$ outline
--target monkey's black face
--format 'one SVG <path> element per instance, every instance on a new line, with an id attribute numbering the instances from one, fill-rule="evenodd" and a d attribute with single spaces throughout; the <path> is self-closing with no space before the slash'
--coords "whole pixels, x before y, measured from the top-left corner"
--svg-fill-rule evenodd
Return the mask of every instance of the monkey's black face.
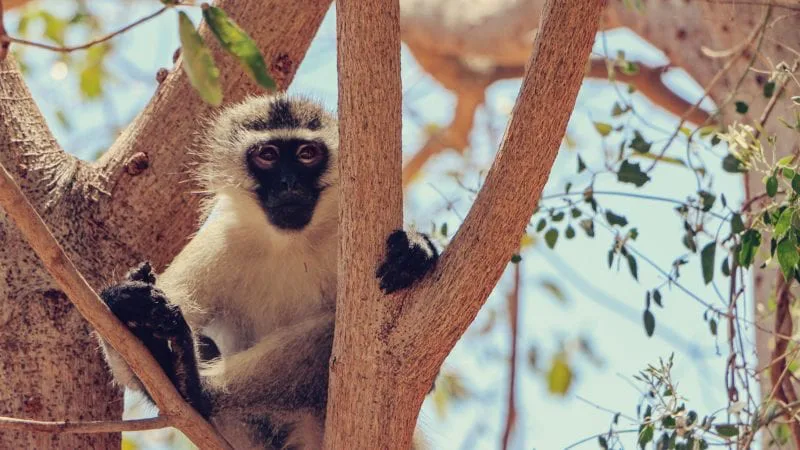
<path id="1" fill-rule="evenodd" d="M 328 169 L 329 151 L 321 141 L 310 141 L 299 139 L 272 139 L 255 145 L 249 148 L 246 156 L 248 169 L 258 183 L 257 193 L 271 223 L 280 229 L 301 230 L 311 221 L 320 195 L 325 186 L 321 186 L 320 179 Z"/>

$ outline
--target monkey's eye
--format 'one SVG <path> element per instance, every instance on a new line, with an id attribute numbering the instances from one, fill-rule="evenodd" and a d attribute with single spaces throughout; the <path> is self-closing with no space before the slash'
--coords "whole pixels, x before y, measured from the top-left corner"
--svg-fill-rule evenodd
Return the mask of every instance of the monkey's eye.
<path id="1" fill-rule="evenodd" d="M 256 166 L 262 169 L 269 169 L 279 158 L 279 149 L 273 145 L 261 145 L 254 148 L 251 153 L 251 159 Z"/>
<path id="2" fill-rule="evenodd" d="M 318 145 L 311 143 L 303 144 L 298 147 L 297 154 L 299 161 L 305 164 L 312 164 L 316 162 L 320 159 L 322 154 L 320 149 Z"/>

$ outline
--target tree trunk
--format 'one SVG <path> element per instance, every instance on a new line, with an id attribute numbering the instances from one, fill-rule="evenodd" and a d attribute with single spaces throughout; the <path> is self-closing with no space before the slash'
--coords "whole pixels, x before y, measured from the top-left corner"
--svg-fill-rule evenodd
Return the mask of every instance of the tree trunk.
<path id="1" fill-rule="evenodd" d="M 440 261 L 438 268 L 414 289 L 386 296 L 380 294 L 374 275 L 388 233 L 401 223 L 400 141 L 399 33 L 397 2 L 348 0 L 337 3 L 340 86 L 340 233 L 337 320 L 331 366 L 325 442 L 328 449 L 409 448 L 420 405 L 444 359 L 477 314 L 519 244 L 519 240 L 543 188 L 571 114 L 604 2 L 595 0 L 551 0 L 546 3 L 539 35 L 501 150 L 470 213 Z"/>
<path id="2" fill-rule="evenodd" d="M 212 112 L 190 87 L 182 69 L 173 70 L 156 93 L 154 99 L 97 164 L 88 164 L 66 154 L 59 148 L 32 99 L 13 60 L 0 61 L 0 162 L 7 168 L 91 285 L 98 288 L 114 279 L 139 260 L 151 259 L 160 270 L 184 244 L 186 236 L 196 228 L 198 197 L 189 194 L 193 187 L 186 183 L 186 169 L 191 160 L 185 151 L 191 144 L 199 119 Z M 0 348 L 4 349 L 0 364 L 0 415 L 43 420 L 84 420 L 119 419 L 122 411 L 122 396 L 112 385 L 89 327 L 52 280 L 5 213 L 0 210 L 0 271 L 5 277 L 0 286 Z M 329 0 L 302 2 L 229 0 L 217 2 L 260 43 L 271 73 L 282 90 L 288 86 L 331 2 Z M 48 434 L 13 431 L 0 433 L 0 448 L 119 448 L 119 434 Z M 259 92 L 235 60 L 216 52 L 228 101 L 236 101 L 249 92 Z M 263 20 L 267 17 L 292 17 L 284 21 Z"/>

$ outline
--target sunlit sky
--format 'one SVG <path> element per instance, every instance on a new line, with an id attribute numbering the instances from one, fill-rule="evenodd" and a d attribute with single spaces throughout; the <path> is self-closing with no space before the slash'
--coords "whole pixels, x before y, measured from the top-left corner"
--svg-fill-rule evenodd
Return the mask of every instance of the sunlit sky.
<path id="1" fill-rule="evenodd" d="M 560 449 L 607 430 L 613 414 L 589 404 L 635 416 L 640 394 L 630 377 L 658 358 L 676 354 L 674 377 L 679 382 L 679 391 L 702 416 L 727 406 L 723 380 L 727 349 L 718 349 L 702 317 L 705 308 L 678 290 L 662 289 L 665 308 L 653 310 L 658 321 L 653 338 L 646 337 L 642 323 L 645 292 L 662 283 L 663 277 L 643 260 L 639 260 L 639 282 L 633 280 L 625 267 L 608 269 L 605 258 L 614 236 L 598 225 L 595 239 L 587 239 L 576 223 L 577 237 L 571 240 L 560 239 L 554 252 L 540 242 L 523 253 L 519 368 L 517 393 L 519 415 L 511 449 Z M 78 93 L 75 75 L 54 64 L 55 54 L 26 48 L 26 62 L 32 70 L 29 85 L 61 144 L 75 154 L 87 158 L 109 145 L 116 127 L 124 127 L 149 99 L 155 88 L 154 75 L 159 67 L 172 67 L 172 53 L 178 46 L 175 15 L 171 12 L 113 41 L 119 50 L 110 62 L 115 79 L 108 86 L 109 94 L 103 102 L 84 102 Z M 511 273 L 508 269 L 473 326 L 448 359 L 444 369 L 461 375 L 471 398 L 449 404 L 444 418 L 427 401 L 419 422 L 432 438 L 434 449 L 499 449 L 505 417 L 508 376 L 509 334 L 505 306 Z M 468 210 L 473 196 L 446 174 L 452 170 L 465 170 L 464 183 L 472 187 L 478 184 L 477 168 L 488 168 L 502 133 L 520 81 L 503 81 L 489 88 L 486 106 L 479 111 L 467 158 L 445 152 L 426 166 L 423 179 L 407 193 L 406 222 L 425 230 L 446 220 L 452 234 Z M 588 174 L 575 175 L 578 153 L 590 168 L 602 166 L 604 151 L 615 151 L 618 141 L 602 142 L 591 121 L 617 122 L 608 115 L 619 92 L 603 81 L 585 81 L 567 131 L 575 147 L 562 146 L 544 194 L 561 193 L 569 180 L 578 192 L 588 184 Z M 680 245 L 681 220 L 670 205 L 630 197 L 597 195 L 601 204 L 628 218 L 640 231 L 633 247 L 667 271 L 675 258 L 687 252 Z M 424 143 L 426 123 L 446 124 L 452 113 L 455 98 L 420 70 L 404 47 L 402 58 L 404 97 L 403 149 L 407 158 Z M 289 91 L 309 94 L 336 108 L 335 16 L 329 13 Z M 579 353 L 569 358 L 577 379 L 564 399 L 548 393 L 546 377 L 528 366 L 528 350 L 535 347 L 540 366 L 546 369 L 559 344 L 583 337 L 587 339 L 602 363 L 598 366 Z M 601 176 L 595 184 L 595 190 L 644 193 L 679 200 L 695 194 L 698 188 L 695 177 L 687 171 L 661 165 L 653 174 L 654 181 L 640 189 L 617 183 L 611 176 Z M 606 34 L 606 44 L 611 55 L 624 48 L 627 58 L 653 65 L 666 63 L 665 56 L 624 30 Z M 113 1 L 96 1 L 90 6 L 103 16 L 109 30 L 154 10 L 159 4 L 145 1 L 122 6 Z M 695 257 L 682 271 L 681 283 L 710 304 L 724 305 L 711 288 L 703 285 L 699 260 Z M 725 191 L 730 206 L 741 202 L 738 179 L 722 172 L 711 154 L 706 160 L 717 192 Z M 678 121 L 635 94 L 631 99 L 642 116 L 664 130 L 673 130 Z M 665 79 L 685 98 L 694 102 L 703 91 L 681 71 L 673 71 Z M 53 0 L 40 3 L 58 15 L 72 9 L 72 3 Z M 560 301 L 542 287 L 542 281 L 553 282 L 563 291 L 565 300 Z M 645 136 L 663 146 L 665 134 L 642 128 Z M 58 110 L 66 111 L 71 127 L 59 124 Z M 495 317 L 495 326 L 484 336 L 477 332 Z M 634 432 L 625 438 L 626 448 L 634 448 Z M 597 448 L 596 438 L 575 448 Z M 8 28 L 13 31 L 16 14 L 11 13 Z M 620 429 L 636 428 L 622 419 Z M 686 143 L 678 143 L 672 151 L 678 154 Z M 71 41 L 80 42 L 85 36 L 69 36 Z M 191 11 L 197 24 L 200 10 Z M 599 40 L 594 53 L 603 54 Z M 560 207 L 558 198 L 546 204 Z"/>

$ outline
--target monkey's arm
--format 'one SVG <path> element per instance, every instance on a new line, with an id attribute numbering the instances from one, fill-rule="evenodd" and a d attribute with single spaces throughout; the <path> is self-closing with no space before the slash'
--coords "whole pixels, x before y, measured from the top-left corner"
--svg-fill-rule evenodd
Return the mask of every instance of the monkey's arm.
<path id="1" fill-rule="evenodd" d="M 198 412 L 207 417 L 210 410 L 208 400 L 201 388 L 197 364 L 197 358 L 192 330 L 186 322 L 178 306 L 170 303 L 164 293 L 155 286 L 155 276 L 149 263 L 144 263 L 128 273 L 124 281 L 101 291 L 101 297 L 111 310 L 148 349 L 181 394 Z M 100 343 L 107 362 L 116 380 L 120 384 L 149 396 L 138 379 L 121 357 L 109 344 L 100 338 Z"/>

